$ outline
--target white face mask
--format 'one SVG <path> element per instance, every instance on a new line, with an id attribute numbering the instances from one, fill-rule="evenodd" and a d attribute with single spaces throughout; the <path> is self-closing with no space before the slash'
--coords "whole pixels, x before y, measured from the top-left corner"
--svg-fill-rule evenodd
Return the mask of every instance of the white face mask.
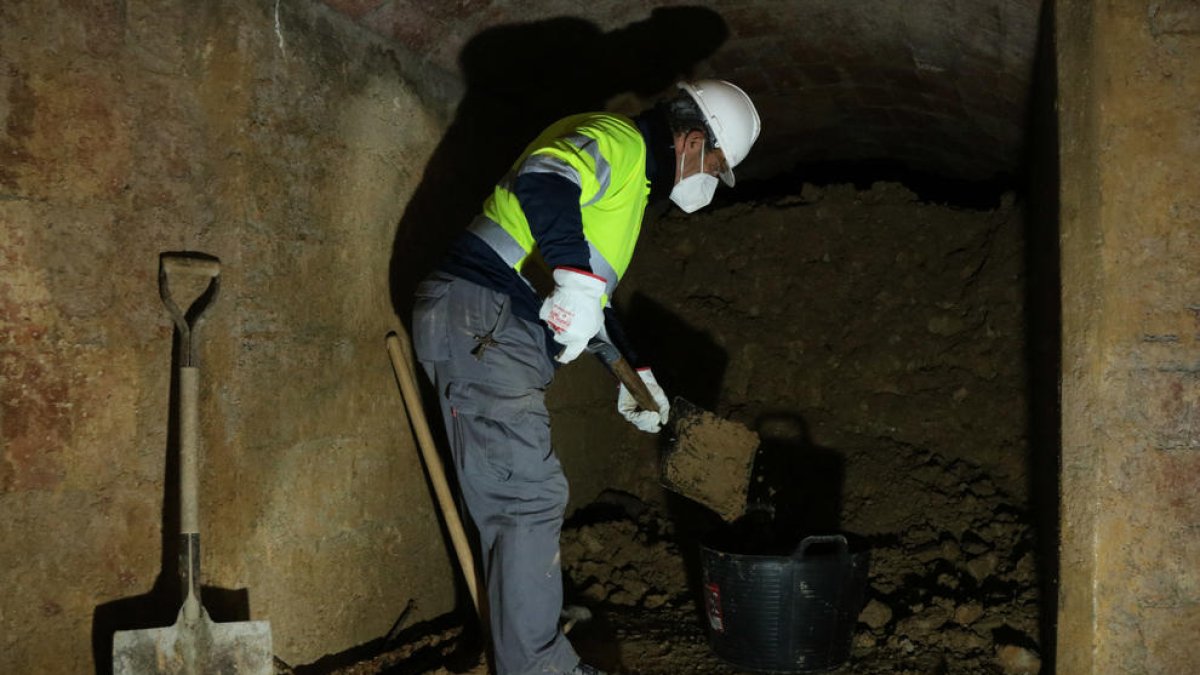
<path id="1" fill-rule="evenodd" d="M 702 171 L 684 178 L 674 185 L 669 197 L 680 209 L 687 213 L 691 213 L 709 204 L 719 183 L 719 179 Z M 700 168 L 704 167 L 704 149 L 702 146 L 700 160 Z M 682 175 L 684 157 L 681 156 L 680 165 L 680 172 Z"/>

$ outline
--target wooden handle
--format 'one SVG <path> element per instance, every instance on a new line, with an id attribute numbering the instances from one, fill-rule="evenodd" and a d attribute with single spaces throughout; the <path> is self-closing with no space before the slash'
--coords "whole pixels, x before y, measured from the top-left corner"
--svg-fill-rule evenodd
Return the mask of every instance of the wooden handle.
<path id="1" fill-rule="evenodd" d="M 219 259 L 205 254 L 178 254 L 166 253 L 161 256 L 162 269 L 169 274 L 186 274 L 211 278 L 219 275 L 221 267 Z"/>
<path id="2" fill-rule="evenodd" d="M 486 627 L 487 621 L 483 614 L 477 587 L 477 578 L 472 553 L 454 500 L 446 479 L 444 467 L 438 452 L 422 407 L 413 365 L 411 343 L 405 330 L 400 328 L 396 331 L 388 334 L 386 341 L 393 368 L 418 442 L 425 467 L 431 481 L 459 563 L 478 616 Z"/>
<path id="3" fill-rule="evenodd" d="M 619 356 L 607 363 L 612 371 L 631 393 L 637 403 L 642 409 L 658 413 L 660 409 L 646 385 L 638 374 L 623 357 Z"/>
<path id="4" fill-rule="evenodd" d="M 179 556 L 180 572 L 184 600 L 183 611 L 184 618 L 189 621 L 197 621 L 200 615 L 200 603 L 198 491 L 199 480 L 198 431 L 198 396 L 199 370 L 195 367 L 182 367 L 178 369 L 179 381 L 179 434 L 180 548 Z"/>

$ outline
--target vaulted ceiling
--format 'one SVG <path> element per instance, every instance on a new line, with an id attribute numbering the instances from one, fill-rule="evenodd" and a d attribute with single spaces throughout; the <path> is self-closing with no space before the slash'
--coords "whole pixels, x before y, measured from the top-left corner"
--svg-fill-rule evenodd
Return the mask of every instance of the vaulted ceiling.
<path id="1" fill-rule="evenodd" d="M 722 77 L 740 84 L 757 101 L 763 121 L 763 134 L 740 176 L 764 177 L 800 164 L 881 160 L 952 178 L 979 180 L 1016 172 L 1021 165 L 1042 6 L 1041 0 L 797 0 L 701 0 L 687 5 L 666 1 L 651 9 L 641 0 L 619 0 L 515 2 L 511 0 L 324 0 L 328 6 L 374 32 L 392 39 L 432 67 L 460 74 L 468 94 L 507 98 L 515 109 L 534 115 L 564 114 L 598 106 L 635 106 L 670 88 L 681 74 Z"/>

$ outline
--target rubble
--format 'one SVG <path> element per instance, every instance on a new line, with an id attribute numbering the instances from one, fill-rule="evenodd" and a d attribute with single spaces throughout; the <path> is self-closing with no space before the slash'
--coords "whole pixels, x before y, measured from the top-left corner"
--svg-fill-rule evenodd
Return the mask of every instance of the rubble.
<path id="1" fill-rule="evenodd" d="M 1036 674 L 1040 663 L 1034 650 L 1013 643 L 1035 645 L 1038 616 L 1037 591 L 1031 527 L 1021 511 L 999 486 L 968 463 L 928 456 L 921 471 L 929 492 L 944 497 L 939 509 L 922 513 L 924 520 L 900 531 L 872 534 L 869 597 L 859 617 L 851 661 L 836 672 L 874 674 L 913 672 Z M 603 519 L 585 508 L 580 522 L 564 528 L 562 537 L 563 567 L 569 587 L 577 588 L 594 610 L 619 626 L 625 667 L 635 673 L 737 673 L 708 650 L 694 595 L 687 582 L 687 550 L 676 543 L 671 521 L 644 504 L 637 516 L 602 506 Z M 654 635 L 654 667 L 639 662 L 639 647 L 645 634 Z M 956 500 L 968 489 L 974 498 L 965 503 Z"/>
<path id="2" fill-rule="evenodd" d="M 872 599 L 862 611 L 860 615 L 859 620 L 873 630 L 880 630 L 890 622 L 893 616 L 892 608 L 878 600 Z"/>
<path id="3" fill-rule="evenodd" d="M 1030 650 L 1016 645 L 1000 645 L 997 650 L 997 660 L 1003 669 L 1006 675 L 1036 675 L 1040 672 L 1041 666 L 1040 658 Z"/>

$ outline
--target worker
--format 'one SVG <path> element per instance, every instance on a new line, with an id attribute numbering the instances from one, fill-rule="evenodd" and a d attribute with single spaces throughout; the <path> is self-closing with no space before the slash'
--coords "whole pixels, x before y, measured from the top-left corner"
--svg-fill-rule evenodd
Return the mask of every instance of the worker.
<path id="1" fill-rule="evenodd" d="M 618 325 L 609 300 L 630 262 L 648 202 L 663 195 L 688 214 L 709 204 L 719 181 L 734 185 L 733 169 L 744 159 L 760 132 L 760 120 L 751 99 L 739 87 L 719 79 L 681 82 L 675 95 L 633 118 L 606 112 L 576 114 L 552 124 L 530 144 L 484 202 L 482 212 L 452 246 L 436 270 L 416 287 L 412 330 L 415 351 L 439 398 L 462 499 L 478 532 L 480 565 L 487 593 L 495 670 L 500 675 L 544 674 L 602 675 L 598 669 L 582 662 L 558 626 L 563 600 L 558 539 L 568 500 L 568 485 L 553 449 L 544 393 L 558 367 L 577 358 L 595 337 L 617 346 L 631 363 L 638 364 Z M 669 402 L 648 366 L 637 369 L 660 410 L 640 410 L 623 384 L 616 399 L 620 414 L 644 432 L 658 432 L 669 417 Z M 543 300 L 534 289 L 535 268 L 547 271 L 554 283 Z"/>

